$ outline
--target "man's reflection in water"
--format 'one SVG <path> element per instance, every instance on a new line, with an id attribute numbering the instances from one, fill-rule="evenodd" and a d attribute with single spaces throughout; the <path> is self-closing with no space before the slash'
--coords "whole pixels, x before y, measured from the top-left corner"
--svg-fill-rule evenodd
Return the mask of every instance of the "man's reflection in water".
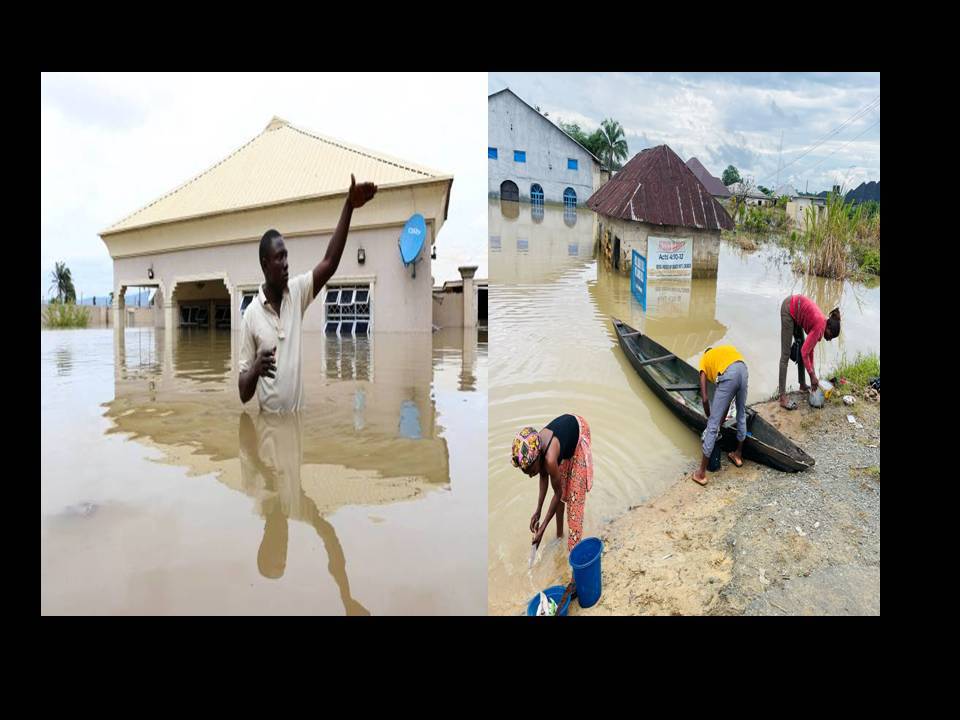
<path id="1" fill-rule="evenodd" d="M 248 413 L 241 413 L 239 423 L 239 440 L 241 467 L 244 489 L 261 497 L 260 508 L 265 519 L 264 536 L 258 551 L 257 561 L 259 570 L 264 577 L 275 579 L 282 577 L 285 571 L 288 541 L 288 519 L 301 520 L 312 525 L 323 542 L 328 556 L 328 570 L 337 584 L 347 615 L 370 615 L 369 611 L 351 597 L 344 554 L 334 529 L 319 513 L 313 501 L 304 494 L 301 484 L 302 432 L 301 419 L 299 413 L 259 413 L 254 420 Z"/>

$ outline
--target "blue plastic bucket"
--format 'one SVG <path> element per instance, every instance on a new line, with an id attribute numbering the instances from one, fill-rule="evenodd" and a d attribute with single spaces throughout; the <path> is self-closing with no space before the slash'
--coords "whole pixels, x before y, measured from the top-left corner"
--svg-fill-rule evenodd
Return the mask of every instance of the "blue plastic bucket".
<path id="1" fill-rule="evenodd" d="M 556 585 L 543 590 L 543 593 L 550 599 L 559 604 L 566 588 L 561 585 Z M 540 598 L 539 593 L 528 602 L 527 616 L 536 616 L 537 610 L 539 606 Z M 566 616 L 572 597 L 568 597 L 561 608 L 560 606 L 557 613 L 558 616 Z"/>
<path id="2" fill-rule="evenodd" d="M 575 582 L 578 595 L 578 601 L 581 607 L 588 608 L 594 605 L 600 599 L 602 587 L 601 582 L 601 559 L 603 544 L 599 538 L 589 537 L 580 541 L 570 552 L 569 561 L 573 571 L 573 578 Z"/>

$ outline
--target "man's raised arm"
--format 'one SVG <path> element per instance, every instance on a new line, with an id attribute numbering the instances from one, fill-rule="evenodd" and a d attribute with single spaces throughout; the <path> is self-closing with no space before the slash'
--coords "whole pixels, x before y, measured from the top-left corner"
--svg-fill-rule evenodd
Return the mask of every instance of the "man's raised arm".
<path id="1" fill-rule="evenodd" d="M 338 225 L 330 240 L 324 257 L 313 270 L 313 292 L 314 298 L 336 271 L 343 253 L 350 224 L 353 210 L 363 206 L 377 193 L 377 185 L 367 182 L 357 185 L 351 173 L 351 183 Z"/>

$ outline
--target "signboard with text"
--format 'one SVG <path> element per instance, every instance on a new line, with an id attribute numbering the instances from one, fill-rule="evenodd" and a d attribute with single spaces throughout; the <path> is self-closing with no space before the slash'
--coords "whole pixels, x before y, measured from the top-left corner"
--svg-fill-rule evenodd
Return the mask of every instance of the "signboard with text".
<path id="1" fill-rule="evenodd" d="M 650 278 L 667 279 L 683 279 L 692 277 L 693 248 L 692 238 L 669 238 L 648 236 L 647 241 L 648 274 Z"/>

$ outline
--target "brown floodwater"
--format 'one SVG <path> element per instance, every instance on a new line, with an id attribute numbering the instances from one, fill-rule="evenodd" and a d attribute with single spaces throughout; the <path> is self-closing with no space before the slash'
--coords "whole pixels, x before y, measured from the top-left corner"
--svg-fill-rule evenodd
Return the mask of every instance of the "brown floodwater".
<path id="1" fill-rule="evenodd" d="M 554 529 L 548 529 L 533 569 L 528 568 L 530 543 L 529 520 L 536 506 L 538 483 L 509 464 L 509 446 L 517 430 L 528 423 L 539 428 L 561 413 L 579 413 L 591 424 L 595 477 L 586 504 L 584 536 L 600 533 L 603 524 L 665 489 L 699 461 L 699 437 L 679 422 L 638 376 L 620 350 L 609 317 L 622 318 L 695 366 L 706 346 L 732 343 L 745 355 L 750 371 L 749 403 L 766 399 L 776 390 L 780 347 L 779 308 L 783 297 L 798 292 L 810 296 L 826 311 L 839 304 L 844 320 L 840 339 L 817 345 L 816 366 L 828 368 L 844 353 L 880 349 L 880 288 L 794 275 L 788 254 L 773 245 L 749 254 L 722 242 L 717 278 L 651 284 L 645 313 L 631 295 L 629 277 L 613 270 L 596 256 L 594 213 L 579 209 L 575 222 L 561 209 L 547 207 L 540 218 L 525 203 L 505 214 L 496 202 L 489 203 L 490 356 L 488 581 L 491 613 L 517 614 L 540 588 L 570 579 L 565 540 L 556 542 Z M 790 365 L 787 385 L 797 389 L 796 366 Z M 553 492 L 548 491 L 544 512 Z"/>
<path id="2" fill-rule="evenodd" d="M 128 328 L 122 334 L 109 330 L 41 331 L 41 613 L 51 614 L 485 614 L 486 492 L 483 443 L 474 438 L 486 436 L 487 334 L 446 328 L 431 335 L 379 333 L 361 340 L 329 339 L 318 333 L 303 334 L 305 410 L 280 417 L 258 412 L 255 399 L 243 407 L 239 401 L 235 360 L 238 332 L 182 329 L 166 335 L 161 328 Z"/>

